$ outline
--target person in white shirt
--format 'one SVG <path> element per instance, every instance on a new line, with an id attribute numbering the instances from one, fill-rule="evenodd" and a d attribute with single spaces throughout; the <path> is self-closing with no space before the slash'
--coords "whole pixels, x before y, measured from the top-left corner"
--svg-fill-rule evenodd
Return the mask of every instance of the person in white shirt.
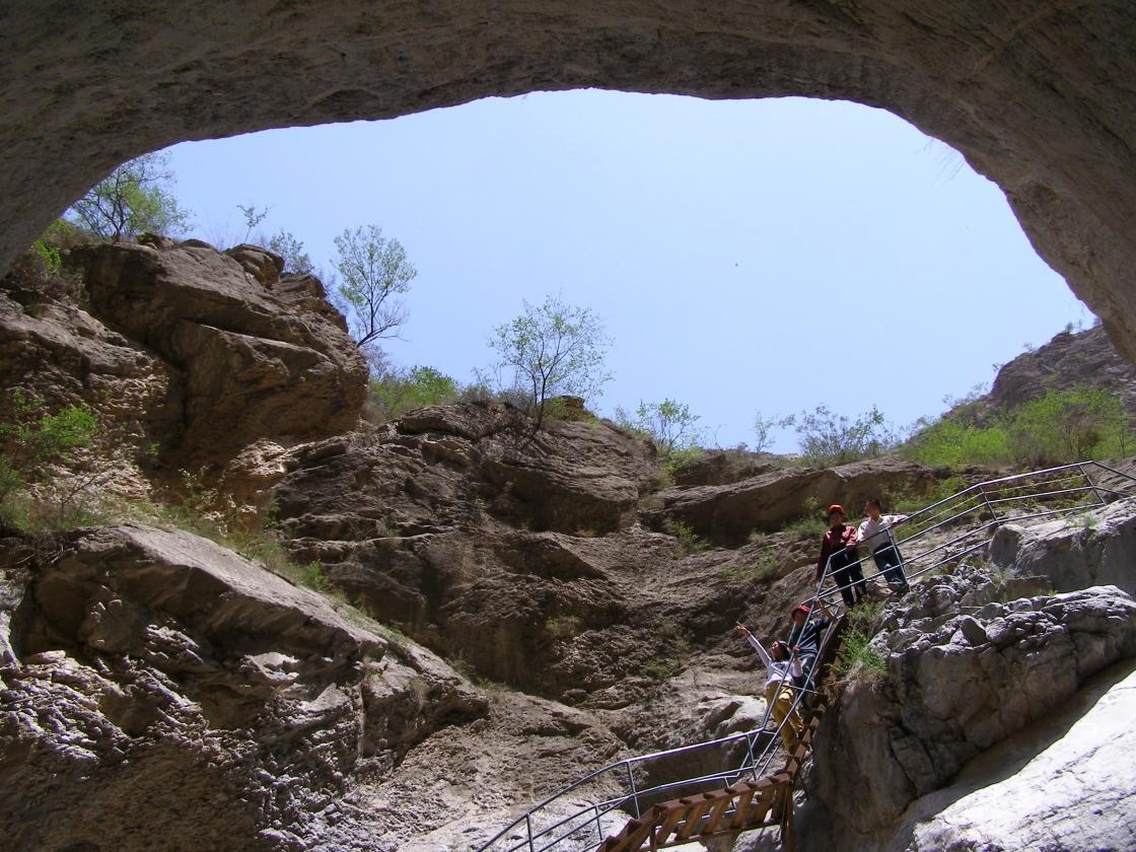
<path id="1" fill-rule="evenodd" d="M 795 698 L 794 681 L 803 675 L 800 660 L 790 657 L 788 646 L 780 640 L 773 642 L 768 653 L 759 640 L 743 625 L 737 624 L 736 632 L 746 638 L 766 667 L 766 676 L 764 696 L 773 718 L 778 725 L 783 743 L 788 753 L 793 754 L 804 731 L 804 725 L 800 714 L 793 706 Z"/>
<path id="2" fill-rule="evenodd" d="M 865 511 L 868 516 L 858 527 L 857 543 L 866 545 L 871 552 L 876 565 L 883 574 L 890 588 L 899 595 L 905 594 L 910 588 L 904 573 L 902 557 L 896 545 L 892 531 L 894 526 L 906 520 L 908 516 L 902 515 L 883 515 L 881 501 L 877 498 L 871 498 L 866 502 Z"/>

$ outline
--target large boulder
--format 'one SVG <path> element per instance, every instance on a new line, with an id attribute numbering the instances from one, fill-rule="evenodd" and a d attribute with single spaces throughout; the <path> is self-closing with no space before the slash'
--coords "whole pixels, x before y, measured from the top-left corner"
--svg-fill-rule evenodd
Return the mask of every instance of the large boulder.
<path id="1" fill-rule="evenodd" d="M 184 454 L 217 458 L 261 439 L 283 436 L 296 440 L 321 437 L 350 429 L 358 418 L 365 392 L 366 365 L 346 331 L 343 318 L 328 304 L 319 281 L 311 277 L 279 278 L 281 259 L 253 246 L 241 246 L 226 255 L 200 243 L 174 245 L 158 241 L 152 245 L 118 243 L 84 247 L 73 252 L 84 270 L 91 313 L 102 322 L 157 354 L 179 374 L 185 425 L 177 449 Z"/>
<path id="2" fill-rule="evenodd" d="M 1046 576 L 1060 592 L 1096 585 L 1112 584 L 1136 596 L 1136 498 L 1127 498 L 1079 515 L 1033 525 L 1006 524 L 997 531 L 990 544 L 990 556 L 993 563 L 1017 573 Z"/>
<path id="3" fill-rule="evenodd" d="M 902 493 L 927 494 L 934 486 L 934 474 L 922 466 L 896 458 L 878 458 L 822 469 L 784 467 L 736 482 L 718 485 L 670 489 L 659 494 L 654 504 L 645 510 L 644 517 L 650 524 L 659 525 L 666 521 L 677 521 L 688 525 L 699 535 L 716 542 L 735 544 L 745 539 L 751 532 L 776 530 L 790 520 L 810 512 L 822 512 L 825 505 L 836 502 L 844 504 L 851 516 L 859 511 L 867 498 Z"/>
<path id="4" fill-rule="evenodd" d="M 1136 602 L 1114 586 L 1000 602 L 1000 584 L 977 571 L 927 580 L 919 602 L 893 608 L 871 646 L 886 662 L 886 676 L 853 678 L 828 716 L 817 740 L 812 790 L 843 831 L 871 834 L 891 825 L 912 801 L 947 784 L 967 761 L 1066 702 L 1087 678 L 1118 660 L 1136 654 Z"/>
<path id="5" fill-rule="evenodd" d="M 879 845 L 888 850 L 950 849 L 959 852 L 990 852 L 1019 849 L 1068 850 L 1136 848 L 1136 762 L 1130 759 L 1136 746 L 1136 731 L 1131 722 L 1136 709 L 1136 675 L 1128 663 L 1095 676 L 1069 703 L 969 763 L 951 786 L 913 802 L 891 842 Z"/>
<path id="6" fill-rule="evenodd" d="M 357 775 L 389 772 L 414 745 L 441 727 L 485 714 L 485 703 L 454 671 L 425 651 L 349 623 L 317 593 L 296 586 L 216 544 L 186 533 L 129 526 L 81 531 L 46 541 L 5 540 L 0 548 L 7 582 L 4 595 L 6 660 L 0 670 L 0 827 L 13 848 L 143 848 L 290 849 L 310 849 L 340 797 L 354 786 Z"/>

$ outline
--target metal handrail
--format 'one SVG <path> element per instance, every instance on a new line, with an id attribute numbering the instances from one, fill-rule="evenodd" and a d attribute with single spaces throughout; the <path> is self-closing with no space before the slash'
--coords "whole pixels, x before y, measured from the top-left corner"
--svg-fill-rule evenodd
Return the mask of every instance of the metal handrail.
<path id="1" fill-rule="evenodd" d="M 760 727 L 711 740 L 623 759 L 591 772 L 539 802 L 481 846 L 478 852 L 485 852 L 517 829 L 523 829 L 525 838 L 506 848 L 509 852 L 528 848 L 529 852 L 545 852 L 594 824 L 602 841 L 602 816 L 628 806 L 639 816 L 642 811 L 642 802 L 662 793 L 689 786 L 734 780 L 748 774 L 756 778 L 765 774 L 776 755 L 777 737 L 812 689 L 795 689 L 794 703 L 783 721 L 774 730 L 767 727 L 773 706 L 768 705 Z M 959 545 L 977 534 L 980 540 L 905 575 L 911 580 L 970 555 L 988 544 L 986 532 L 1011 520 L 1025 521 L 1086 510 L 1090 506 L 1076 505 L 1008 517 L 998 517 L 993 505 L 1010 505 L 1074 494 L 1092 493 L 1102 505 L 1105 494 L 1122 498 L 1136 493 L 1136 477 L 1092 460 L 977 482 L 951 495 L 934 502 L 907 516 L 902 524 L 935 519 L 945 511 L 951 515 L 897 541 L 889 525 L 888 538 L 897 551 L 974 513 L 989 512 L 991 519 L 947 541 L 900 560 L 904 568 Z M 640 765 L 701 750 L 717 749 L 746 740 L 748 752 L 740 767 L 637 789 L 633 769 Z M 620 784 L 625 776 L 629 791 L 592 803 L 535 832 L 531 817 L 590 783 L 607 778 Z M 1068 472 L 1062 480 L 1082 479 L 1083 486 L 990 499 L 988 490 Z M 823 589 L 832 574 L 832 560 L 839 552 L 830 555 L 818 580 L 816 593 L 806 602 L 817 603 L 861 583 L 868 583 L 886 574 L 881 570 L 841 587 Z M 1132 492 L 1119 491 L 1094 483 L 1084 468 L 1095 467 L 1134 483 Z M 804 676 L 805 685 L 812 682 L 823 655 L 822 650 L 835 631 L 834 623 L 818 645 L 818 653 Z M 537 847 L 551 833 L 576 820 L 583 820 L 579 825 Z M 961 511 L 951 503 L 973 500 L 979 501 Z M 769 740 L 755 757 L 754 745 L 763 736 Z M 845 567 L 861 565 L 872 557 L 868 554 Z M 808 626 L 819 607 L 813 606 L 805 620 Z M 1035 484 L 1053 489 L 1053 481 Z M 1030 486 L 1012 485 L 1016 490 Z"/>

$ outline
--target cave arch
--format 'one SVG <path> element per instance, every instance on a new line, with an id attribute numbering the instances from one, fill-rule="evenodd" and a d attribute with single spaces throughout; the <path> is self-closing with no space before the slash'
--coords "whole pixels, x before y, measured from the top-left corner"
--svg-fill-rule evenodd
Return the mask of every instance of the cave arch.
<path id="1" fill-rule="evenodd" d="M 170 144 L 278 127 L 389 117 L 489 96 L 588 87 L 730 99 L 796 95 L 851 100 L 887 109 L 961 151 L 975 169 L 1000 184 L 1034 246 L 1103 320 L 1121 351 L 1136 361 L 1136 109 L 1136 8 L 1130 1 L 993 0 L 723 0 L 712 4 L 683 0 L 517 0 L 311 3 L 292 0 L 174 3 L 108 1 L 100 4 L 6 4 L 0 8 L 0 31 L 6 34 L 5 62 L 0 68 L 0 135 L 6 168 L 0 169 L 0 267 L 84 190 L 121 161 Z"/>

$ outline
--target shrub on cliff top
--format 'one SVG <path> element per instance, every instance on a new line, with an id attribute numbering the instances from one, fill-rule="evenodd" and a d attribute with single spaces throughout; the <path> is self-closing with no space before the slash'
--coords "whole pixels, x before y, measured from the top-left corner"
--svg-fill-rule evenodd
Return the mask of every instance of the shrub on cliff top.
<path id="1" fill-rule="evenodd" d="M 1006 412 L 988 425 L 980 425 L 954 417 L 945 417 L 925 428 L 904 447 L 904 454 L 918 462 L 930 466 L 961 467 L 972 464 L 1013 464 L 1030 467 L 1071 463 L 1089 458 L 1119 457 L 1129 454 L 1136 445 L 1131 419 L 1119 398 L 1106 390 L 1081 387 L 1064 391 L 1050 390 L 1044 396 Z"/>

